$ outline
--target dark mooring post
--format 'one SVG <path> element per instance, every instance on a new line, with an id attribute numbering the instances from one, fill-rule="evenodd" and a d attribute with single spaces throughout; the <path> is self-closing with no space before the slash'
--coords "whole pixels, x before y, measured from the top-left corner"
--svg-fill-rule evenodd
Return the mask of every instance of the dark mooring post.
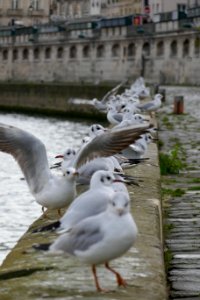
<path id="1" fill-rule="evenodd" d="M 175 96 L 174 101 L 174 114 L 183 114 L 184 112 L 184 97 L 182 96 Z"/>
<path id="2" fill-rule="evenodd" d="M 141 59 L 141 74 L 140 74 L 143 78 L 145 74 L 145 56 L 146 55 L 142 54 Z"/>
<path id="3" fill-rule="evenodd" d="M 162 95 L 163 96 L 161 100 L 163 104 L 166 100 L 166 90 L 164 89 L 159 88 L 158 93 Z"/>

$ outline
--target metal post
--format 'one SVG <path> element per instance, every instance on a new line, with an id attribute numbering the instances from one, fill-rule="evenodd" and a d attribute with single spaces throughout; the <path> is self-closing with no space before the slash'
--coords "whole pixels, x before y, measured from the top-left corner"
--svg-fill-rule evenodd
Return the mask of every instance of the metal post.
<path id="1" fill-rule="evenodd" d="M 182 96 L 175 96 L 174 101 L 174 114 L 183 114 L 184 112 L 184 97 Z"/>
<path id="2" fill-rule="evenodd" d="M 142 54 L 141 59 L 141 74 L 139 74 L 143 77 L 144 77 L 145 71 L 145 56 L 146 55 Z"/>

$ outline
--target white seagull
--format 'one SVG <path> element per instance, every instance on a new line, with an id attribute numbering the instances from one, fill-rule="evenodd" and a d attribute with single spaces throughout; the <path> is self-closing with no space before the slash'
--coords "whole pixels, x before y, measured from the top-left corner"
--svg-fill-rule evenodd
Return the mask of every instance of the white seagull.
<path id="1" fill-rule="evenodd" d="M 118 286 L 126 286 L 127 284 L 123 277 L 117 271 L 110 267 L 109 262 L 121 256 L 129 250 L 135 241 L 137 236 L 137 227 L 133 218 L 130 212 L 130 201 L 128 195 L 122 192 L 114 194 L 113 198 L 109 202 L 106 211 L 94 216 L 89 217 L 78 223 L 67 232 L 58 237 L 52 245 L 40 245 L 33 247 L 37 249 L 49 250 L 51 252 L 63 252 L 76 257 L 87 264 L 91 265 L 97 291 L 103 292 L 105 290 L 101 288 L 96 272 L 96 265 L 100 264 L 104 264 L 106 268 L 115 274 Z"/>
<path id="2" fill-rule="evenodd" d="M 142 111 L 146 111 L 149 112 L 151 117 L 152 117 L 152 112 L 157 110 L 161 107 L 162 103 L 161 100 L 163 96 L 161 94 L 157 94 L 153 97 L 155 98 L 151 101 L 142 105 L 138 105 L 137 107 Z"/>
<path id="3" fill-rule="evenodd" d="M 90 183 L 90 188 L 85 192 L 78 196 L 71 204 L 68 209 L 59 221 L 57 221 L 34 230 L 32 232 L 39 232 L 44 231 L 55 230 L 55 229 L 59 232 L 64 232 L 69 230 L 73 226 L 84 219 L 91 216 L 99 214 L 107 209 L 108 202 L 112 199 L 115 192 L 113 188 L 113 184 L 123 181 L 117 177 L 117 180 L 112 172 L 108 171 L 98 170 L 100 171 L 95 172 L 92 177 Z"/>

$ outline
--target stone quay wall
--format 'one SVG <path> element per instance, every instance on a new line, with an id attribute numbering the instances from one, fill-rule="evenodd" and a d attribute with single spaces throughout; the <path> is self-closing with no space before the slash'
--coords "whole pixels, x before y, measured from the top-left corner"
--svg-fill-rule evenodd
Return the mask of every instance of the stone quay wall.
<path id="1" fill-rule="evenodd" d="M 132 32 L 129 27 L 125 27 L 108 28 L 95 32 L 89 30 L 84 34 L 80 32 L 59 32 L 43 33 L 35 36 L 26 34 L 17 36 L 0 37 L 0 81 L 7 81 L 38 82 L 48 82 L 89 83 L 98 84 L 104 82 L 118 82 L 125 79 L 134 79 L 142 74 L 149 82 L 154 82 L 164 84 L 175 84 L 196 85 L 200 85 L 200 78 L 198 75 L 200 72 L 200 31 L 191 29 L 179 30 L 169 32 L 151 33 L 151 30 L 142 34 Z"/>

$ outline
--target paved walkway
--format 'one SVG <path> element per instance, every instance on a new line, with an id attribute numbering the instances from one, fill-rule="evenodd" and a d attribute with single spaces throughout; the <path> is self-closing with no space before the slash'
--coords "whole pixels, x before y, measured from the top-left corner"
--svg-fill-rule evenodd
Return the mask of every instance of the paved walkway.
<path id="1" fill-rule="evenodd" d="M 163 176 L 162 181 L 164 224 L 164 229 L 168 270 L 169 293 L 171 299 L 183 299 L 185 300 L 200 299 L 200 125 L 199 121 L 200 105 L 200 89 L 194 88 L 170 88 L 166 88 L 167 102 L 158 117 L 161 130 L 159 133 L 159 137 L 163 144 L 161 151 L 164 152 L 168 151 L 177 145 L 180 151 L 180 156 L 185 164 L 184 168 L 180 174 L 171 176 Z M 176 115 L 170 114 L 173 110 L 172 104 L 174 95 L 184 95 L 185 99 L 185 115 Z M 173 190 L 176 190 L 173 196 Z"/>

